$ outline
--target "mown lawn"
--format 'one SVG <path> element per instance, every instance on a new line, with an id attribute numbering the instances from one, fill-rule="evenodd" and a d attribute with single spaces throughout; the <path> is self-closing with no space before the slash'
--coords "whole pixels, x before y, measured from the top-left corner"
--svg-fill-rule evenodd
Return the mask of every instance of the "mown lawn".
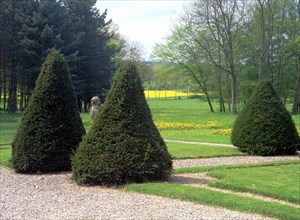
<path id="1" fill-rule="evenodd" d="M 299 161 L 294 161 L 282 162 L 274 163 L 267 163 L 259 165 L 239 165 L 239 168 L 234 168 L 234 165 L 225 167 L 223 166 L 213 167 L 201 167 L 202 170 L 215 170 L 208 173 L 216 177 L 222 177 L 222 179 L 209 182 L 209 185 L 239 191 L 247 191 L 261 195 L 266 195 L 299 204 L 300 186 L 300 179 L 299 170 L 300 166 Z M 187 201 L 195 203 L 208 205 L 218 207 L 222 207 L 238 211 L 259 214 L 280 219 L 299 219 L 300 215 L 299 208 L 274 202 L 265 201 L 254 198 L 244 197 L 237 195 L 222 192 L 218 192 L 208 189 L 187 186 L 180 184 L 160 182 L 155 183 L 133 184 L 129 184 L 125 186 L 126 190 L 145 194 L 149 194 Z M 248 188 L 252 188 L 256 185 L 257 191 L 249 190 L 239 190 Z M 215 183 L 223 183 L 225 182 L 229 184 L 219 185 Z M 289 165 L 282 165 L 285 163 Z"/>
<path id="2" fill-rule="evenodd" d="M 201 145 L 193 144 L 177 143 L 167 142 L 168 151 L 169 151 L 173 158 L 174 159 L 181 159 L 202 158 L 221 157 L 228 156 L 240 156 L 245 155 L 235 148 L 219 146 L 213 146 Z"/>
<path id="3" fill-rule="evenodd" d="M 19 124 L 21 120 L 22 114 L 20 113 L 11 114 L 0 112 L 0 146 L 3 145 L 10 145 L 14 137 Z"/>
<path id="4" fill-rule="evenodd" d="M 279 199 L 284 200 L 295 203 L 300 204 L 300 164 L 292 164 L 288 165 L 276 166 L 244 168 L 239 168 L 231 170 L 216 170 L 208 173 L 208 175 L 219 178 L 218 180 L 209 182 L 209 185 L 214 187 L 234 190 L 238 191 L 249 192 L 262 195 L 268 196 Z"/>
<path id="5" fill-rule="evenodd" d="M 212 102 L 216 112 L 212 113 L 209 110 L 207 102 L 196 99 L 183 99 L 179 100 L 169 99 L 150 99 L 147 100 L 151 110 L 153 118 L 163 138 L 168 139 L 191 141 L 195 141 L 227 144 L 231 143 L 230 136 L 232 127 L 236 117 L 236 115 L 218 112 L 218 102 Z M 292 117 L 300 136 L 300 114 Z"/>
<path id="6" fill-rule="evenodd" d="M 160 196 L 167 197 L 173 199 L 180 199 L 178 200 L 193 202 L 193 203 L 225 208 L 232 210 L 263 215 L 280 219 L 299 220 L 299 209 L 295 207 L 290 206 L 272 202 L 268 202 L 252 198 L 244 197 L 236 195 L 221 192 L 217 192 L 212 190 L 201 188 L 192 187 L 179 184 L 169 183 L 148 183 L 144 184 L 130 184 L 125 186 L 125 190 L 127 191 Z"/>

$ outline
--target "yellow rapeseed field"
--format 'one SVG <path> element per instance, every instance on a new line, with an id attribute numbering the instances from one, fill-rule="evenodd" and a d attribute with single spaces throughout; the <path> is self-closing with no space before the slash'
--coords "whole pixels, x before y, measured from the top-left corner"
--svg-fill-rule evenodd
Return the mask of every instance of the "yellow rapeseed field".
<path id="1" fill-rule="evenodd" d="M 170 98 L 181 97 L 198 96 L 202 96 L 205 94 L 201 93 L 193 93 L 179 92 L 175 90 L 145 90 L 144 93 L 146 98 Z"/>

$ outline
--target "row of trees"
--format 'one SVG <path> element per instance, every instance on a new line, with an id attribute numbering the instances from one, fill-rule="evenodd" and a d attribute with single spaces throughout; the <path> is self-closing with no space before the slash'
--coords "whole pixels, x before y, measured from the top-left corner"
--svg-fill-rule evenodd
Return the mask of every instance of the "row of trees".
<path id="1" fill-rule="evenodd" d="M 108 89 L 110 85 L 110 79 L 116 68 L 115 62 L 116 56 L 120 48 L 113 39 L 113 35 L 110 29 L 110 25 L 111 21 L 106 21 L 106 10 L 102 14 L 94 6 L 97 0 L 88 0 L 84 1 L 78 0 L 43 0 L 39 1 L 33 0 L 24 1 L 12 0 L 1 1 L 0 10 L 0 100 L 4 109 L 10 112 L 15 112 L 18 105 L 22 111 L 27 105 L 43 62 L 50 49 L 55 48 L 61 51 L 65 56 L 67 60 L 79 108 L 87 111 L 89 102 L 92 96 L 102 94 L 104 90 Z"/>
<path id="2" fill-rule="evenodd" d="M 211 96 L 218 96 L 220 103 L 220 111 L 225 111 L 227 102 L 227 110 L 236 113 L 238 109 L 238 104 L 243 103 L 249 98 L 258 82 L 265 79 L 271 80 L 285 104 L 290 99 L 293 103 L 292 114 L 300 113 L 300 0 L 253 0 L 249 1 L 237 0 L 196 0 L 185 7 L 173 29 L 172 34 L 167 37 L 165 43 L 157 44 L 152 55 L 156 61 L 171 63 L 173 67 L 192 78 L 197 84 L 205 95 L 211 111 L 214 111 L 211 101 Z"/>

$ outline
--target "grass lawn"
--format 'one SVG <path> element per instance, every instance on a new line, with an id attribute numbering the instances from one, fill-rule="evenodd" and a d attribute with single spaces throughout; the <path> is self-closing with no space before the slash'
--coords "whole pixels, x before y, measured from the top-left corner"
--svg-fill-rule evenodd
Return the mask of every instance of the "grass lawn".
<path id="1" fill-rule="evenodd" d="M 10 167 L 8 166 L 10 166 L 11 152 L 11 146 L 9 145 L 0 145 L 0 166 Z"/>
<path id="2" fill-rule="evenodd" d="M 192 130 L 160 130 L 160 132 L 161 136 L 165 139 L 179 140 L 190 141 L 194 141 L 205 142 L 214 143 L 231 144 L 230 136 L 228 135 L 222 135 L 214 134 L 214 131 L 211 129 L 194 129 Z"/>
<path id="3" fill-rule="evenodd" d="M 289 201 L 299 204 L 300 187 L 299 186 L 299 170 L 300 166 L 299 161 L 282 161 L 262 164 L 220 166 L 212 167 L 200 167 L 201 171 L 213 170 L 208 174 L 218 177 L 223 177 L 219 180 L 210 181 L 209 185 L 218 187 L 217 183 L 226 180 L 229 186 L 226 185 L 221 188 L 233 189 L 237 191 L 247 191 L 254 192 L 251 190 L 239 190 L 255 184 L 260 190 L 255 194 L 263 195 L 267 195 Z M 272 202 L 263 201 L 255 198 L 244 197 L 236 195 L 200 188 L 171 183 L 158 182 L 156 183 L 134 184 L 129 184 L 125 186 L 125 190 L 161 196 L 195 203 L 227 208 L 233 210 L 244 212 L 259 214 L 280 219 L 299 219 L 300 215 L 299 208 Z M 281 165 L 285 163 L 289 165 Z M 259 176 L 255 174 L 260 173 Z"/>
<path id="4" fill-rule="evenodd" d="M 238 149 L 234 148 L 218 146 L 209 146 L 192 144 L 178 143 L 167 142 L 168 151 L 169 151 L 173 158 L 174 159 L 180 159 L 201 158 L 219 157 L 228 156 L 235 156 L 246 155 L 238 151 Z"/>
<path id="5" fill-rule="evenodd" d="M 10 145 L 14 137 L 19 124 L 22 116 L 22 114 L 20 113 L 11 114 L 0 112 L 0 146 L 4 144 L 9 145 Z"/>
<path id="6" fill-rule="evenodd" d="M 194 187 L 171 183 L 146 183 L 144 184 L 130 184 L 125 186 L 125 191 L 135 192 L 160 196 L 167 197 L 173 199 L 177 199 L 185 201 L 189 201 L 194 203 L 208 205 L 210 206 L 227 208 L 231 210 L 239 211 L 243 212 L 259 214 L 267 216 L 274 217 L 280 219 L 299 220 L 299 209 L 294 207 L 277 203 L 264 201 L 252 198 L 244 197 L 236 195 L 221 192 L 217 192 L 212 190 Z"/>
<path id="7" fill-rule="evenodd" d="M 284 200 L 295 203 L 300 204 L 300 164 L 289 164 L 291 165 L 274 166 L 262 167 L 242 168 L 227 170 L 217 170 L 209 172 L 208 175 L 219 178 L 218 180 L 213 181 L 209 182 L 209 185 L 214 187 L 227 189 L 246 192 L 268 196 L 279 199 Z"/>
<path id="8" fill-rule="evenodd" d="M 230 137 L 231 129 L 236 118 L 234 114 L 217 112 L 211 113 L 208 106 L 207 102 L 196 99 L 183 99 L 179 100 L 167 99 L 149 99 L 147 101 L 150 107 L 152 113 L 153 119 L 157 126 L 163 138 L 168 139 L 191 141 L 218 143 L 223 143 L 227 144 L 231 143 Z M 300 136 L 300 115 L 292 116 Z M 218 110 L 218 102 L 212 102 L 216 112 Z"/>

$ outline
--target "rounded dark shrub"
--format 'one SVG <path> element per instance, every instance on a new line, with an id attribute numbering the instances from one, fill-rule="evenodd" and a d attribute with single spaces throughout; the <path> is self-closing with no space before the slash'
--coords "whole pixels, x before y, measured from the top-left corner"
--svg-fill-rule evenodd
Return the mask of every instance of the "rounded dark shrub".
<path id="1" fill-rule="evenodd" d="M 19 127 L 17 131 L 16 136 L 12 144 L 12 164 L 14 169 L 18 172 L 32 173 L 33 172 L 47 172 L 69 170 L 71 169 L 71 162 L 70 158 L 73 150 L 75 150 L 79 144 L 85 131 L 77 108 L 76 101 L 70 79 L 69 72 L 65 59 L 58 51 L 54 50 L 47 57 L 44 63 L 40 74 L 36 82 L 36 86 L 34 90 L 28 106 L 25 111 Z"/>
<path id="2" fill-rule="evenodd" d="M 259 84 L 243 110 L 241 111 L 234 124 L 231 139 L 233 145 L 238 146 L 242 152 L 247 152 L 251 155 L 288 155 L 295 154 L 297 147 L 299 150 L 300 144 L 300 140 L 290 114 L 289 113 L 281 102 L 270 81 L 264 81 Z"/>
<path id="3" fill-rule="evenodd" d="M 102 107 L 99 111 L 93 125 L 72 158 L 72 164 L 73 178 L 77 183 L 91 185 L 97 184 L 110 185 L 116 185 L 128 182 L 142 182 L 148 180 L 164 180 L 168 178 L 172 169 L 172 164 L 171 157 L 167 150 L 165 143 L 161 137 L 152 119 L 151 112 L 145 99 L 143 90 L 136 66 L 130 62 L 126 62 L 118 71 L 114 79 L 113 84 Z"/>

